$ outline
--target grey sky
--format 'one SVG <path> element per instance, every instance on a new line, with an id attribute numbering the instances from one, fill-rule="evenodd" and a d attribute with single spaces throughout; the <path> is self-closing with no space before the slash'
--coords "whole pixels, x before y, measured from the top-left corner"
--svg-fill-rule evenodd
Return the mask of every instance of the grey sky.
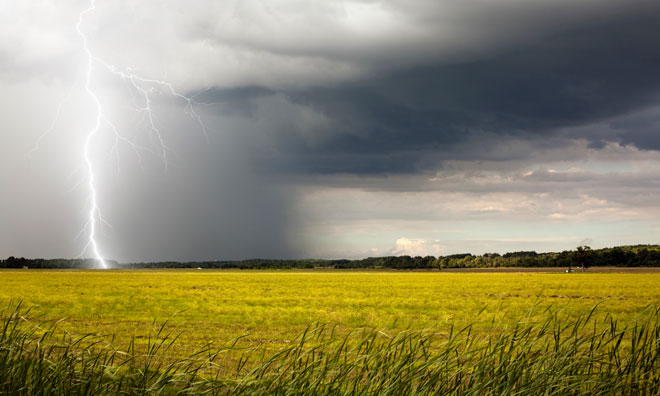
<path id="1" fill-rule="evenodd" d="M 101 100 L 108 121 L 92 144 L 100 205 L 105 221 L 98 238 L 104 256 L 123 261 L 194 260 L 270 257 L 355 257 L 391 254 L 440 254 L 534 249 L 541 251 L 573 248 L 587 238 L 596 247 L 620 244 L 658 242 L 660 235 L 660 78 L 660 5 L 653 0 L 453 1 L 257 1 L 139 2 L 99 0 L 81 24 L 94 55 L 118 71 L 171 82 L 178 91 L 195 98 L 206 133 L 182 101 L 162 86 L 141 84 L 150 95 L 154 119 L 166 145 L 165 156 L 142 108 L 146 105 L 140 91 L 95 62 L 91 85 Z M 67 257 L 79 255 L 86 243 L 85 228 L 88 199 L 82 153 L 85 137 L 95 121 L 95 109 L 84 89 L 86 59 L 74 26 L 87 1 L 58 2 L 6 0 L 0 8 L 0 256 Z"/>

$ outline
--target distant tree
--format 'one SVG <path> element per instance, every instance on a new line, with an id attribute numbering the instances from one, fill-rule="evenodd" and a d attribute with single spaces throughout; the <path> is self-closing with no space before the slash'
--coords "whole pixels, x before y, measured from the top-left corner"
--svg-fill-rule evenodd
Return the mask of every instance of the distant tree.
<path id="1" fill-rule="evenodd" d="M 537 257 L 538 253 L 535 251 L 518 251 L 516 252 L 511 252 L 505 253 L 502 257 L 506 258 L 527 257 Z"/>
<path id="2" fill-rule="evenodd" d="M 588 269 L 592 264 L 595 256 L 593 250 L 589 246 L 583 245 L 585 246 L 578 246 L 573 254 L 573 263 L 578 266 L 583 270 Z"/>
<path id="3" fill-rule="evenodd" d="M 17 258 L 13 256 L 9 256 L 6 261 L 5 259 L 6 268 L 22 268 L 23 266 L 27 266 L 29 260 L 23 257 Z"/>

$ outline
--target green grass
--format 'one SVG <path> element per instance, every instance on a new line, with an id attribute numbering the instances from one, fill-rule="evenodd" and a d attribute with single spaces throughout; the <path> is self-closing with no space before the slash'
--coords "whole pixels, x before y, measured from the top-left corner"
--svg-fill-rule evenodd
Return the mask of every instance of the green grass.
<path id="1" fill-rule="evenodd" d="M 2 394 L 246 394 L 545 394 L 658 394 L 658 313 L 650 308 L 660 301 L 660 274 L 595 274 L 386 272 L 294 271 L 13 271 L 0 271 L 0 307 L 19 300 L 32 311 L 28 314 L 10 309 L 0 315 L 6 325 L 0 348 Z"/>
<path id="2" fill-rule="evenodd" d="M 33 312 L 44 319 L 59 320 L 58 331 L 76 336 L 90 334 L 107 339 L 114 335 L 116 347 L 125 349 L 132 340 L 142 346 L 166 319 L 171 331 L 182 334 L 170 353 L 177 357 L 187 356 L 210 342 L 217 346 L 225 345 L 239 335 L 247 335 L 238 342 L 241 347 L 253 349 L 257 355 L 264 348 L 271 352 L 287 346 L 313 322 L 335 326 L 338 334 L 345 335 L 357 328 L 368 327 L 391 333 L 407 330 L 432 329 L 446 331 L 450 326 L 461 327 L 471 323 L 475 332 L 492 332 L 492 320 L 504 327 L 524 317 L 534 304 L 542 308 L 552 306 L 571 319 L 587 313 L 596 303 L 600 304 L 599 315 L 610 314 L 628 323 L 646 306 L 660 300 L 660 274 L 558 274 L 512 273 L 476 274 L 395 272 L 197 271 L 0 271 L 0 307 L 13 300 L 22 300 L 26 306 L 33 306 Z M 535 309 L 535 320 L 544 320 L 543 309 Z"/>
<path id="3" fill-rule="evenodd" d="M 216 350 L 208 349 L 168 362 L 167 356 L 177 339 L 166 334 L 162 326 L 141 349 L 132 343 L 124 353 L 114 349 L 112 344 L 93 338 L 60 336 L 48 322 L 31 319 L 29 312 L 14 306 L 5 311 L 0 336 L 0 395 L 140 395 L 151 394 L 268 395 L 635 395 L 655 395 L 660 393 L 660 311 L 652 307 L 642 310 L 634 320 L 621 324 L 615 317 L 594 315 L 598 308 L 572 318 L 551 309 L 543 309 L 544 321 L 534 321 L 536 305 L 523 319 L 504 327 L 499 323 L 491 322 L 491 331 L 474 332 L 472 326 L 450 328 L 448 333 L 429 331 L 406 331 L 390 334 L 374 329 L 359 329 L 342 336 L 332 327 L 320 325 L 311 326 L 291 344 L 272 354 L 262 356 L 252 368 L 247 369 L 246 360 L 252 357 L 234 343 Z M 222 361 L 230 353 L 243 354 L 230 368 Z"/>

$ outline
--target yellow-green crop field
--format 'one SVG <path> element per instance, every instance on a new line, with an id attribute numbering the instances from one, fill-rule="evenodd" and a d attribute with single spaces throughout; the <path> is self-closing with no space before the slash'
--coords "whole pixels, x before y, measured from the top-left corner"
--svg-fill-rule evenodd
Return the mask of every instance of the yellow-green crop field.
<path id="1" fill-rule="evenodd" d="M 33 313 L 48 319 L 65 319 L 58 324 L 58 329 L 75 334 L 115 335 L 117 344 L 127 343 L 133 338 L 143 340 L 167 319 L 169 331 L 182 334 L 174 353 L 187 354 L 209 342 L 219 346 L 240 335 L 248 335 L 240 342 L 249 347 L 276 349 L 289 342 L 315 321 L 337 327 L 337 331 L 345 332 L 362 327 L 376 328 L 388 332 L 410 329 L 436 329 L 443 332 L 453 325 L 459 327 L 474 322 L 476 331 L 505 327 L 522 320 L 541 318 L 548 307 L 569 316 L 584 314 L 598 304 L 598 315 L 612 314 L 621 324 L 630 321 L 646 307 L 660 302 L 660 273 L 627 274 L 493 273 L 389 272 L 281 271 L 277 272 L 156 270 L 150 271 L 23 271 L 0 271 L 0 304 L 7 306 L 10 301 L 21 300 L 25 306 L 34 306 Z"/>

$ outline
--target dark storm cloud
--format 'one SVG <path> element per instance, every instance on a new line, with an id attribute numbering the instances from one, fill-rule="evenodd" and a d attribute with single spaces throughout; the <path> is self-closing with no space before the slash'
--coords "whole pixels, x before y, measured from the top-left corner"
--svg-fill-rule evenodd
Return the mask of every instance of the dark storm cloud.
<path id="1" fill-rule="evenodd" d="M 500 43 L 500 50 L 483 57 L 454 63 L 425 64 L 381 73 L 364 80 L 332 86 L 279 91 L 293 104 L 308 107 L 334 121 L 331 134 L 320 143 L 309 145 L 290 128 L 270 133 L 278 133 L 276 163 L 296 172 L 329 173 L 365 173 L 414 172 L 430 164 L 421 161 L 423 151 L 450 152 L 454 146 L 484 132 L 507 138 L 545 139 L 573 127 L 569 138 L 587 138 L 595 147 L 610 139 L 645 149 L 660 149 L 659 116 L 657 112 L 641 118 L 618 120 L 605 131 L 575 129 L 581 126 L 599 123 L 647 108 L 660 100 L 660 6 L 637 8 L 632 6 L 614 17 L 591 21 L 533 42 L 508 48 Z M 218 91 L 208 95 L 244 104 L 256 95 L 267 96 L 277 94 L 270 90 L 247 90 Z M 522 27 L 534 30 L 533 24 L 528 21 Z M 527 30 L 519 30 L 520 35 L 528 34 Z M 479 155 L 465 151 L 466 156 Z M 315 134 L 313 127 L 306 134 Z"/>
<path id="2" fill-rule="evenodd" d="M 622 142 L 626 144 L 633 144 L 642 149 L 655 150 L 660 150 L 660 109 L 653 108 L 646 111 L 612 122 L 610 126 L 621 138 Z"/>
<path id="3" fill-rule="evenodd" d="M 196 97 L 195 111 L 206 125 L 207 141 L 186 102 L 172 97 L 168 89 L 145 84 L 158 126 L 171 153 L 165 162 L 156 135 L 145 120 L 143 94 L 95 62 L 91 82 L 118 133 L 139 144 L 139 161 L 132 145 L 120 140 L 104 125 L 94 144 L 100 206 L 113 228 L 102 227 L 99 237 L 104 255 L 120 260 L 147 260 L 359 255 L 389 252 L 398 238 L 437 240 L 436 225 L 419 228 L 426 219 L 479 219 L 496 211 L 506 218 L 545 220 L 658 218 L 656 183 L 660 151 L 660 4 L 655 0 L 435 0 L 199 1 L 192 7 L 179 1 L 140 2 L 100 0 L 82 23 L 93 54 L 118 70 L 136 72 L 149 79 L 167 79 L 180 92 Z M 13 225 L 0 230 L 0 255 L 73 256 L 85 245 L 85 236 L 74 239 L 86 221 L 86 186 L 81 146 L 96 114 L 84 83 L 87 64 L 75 26 L 87 2 L 41 2 L 38 8 L 22 0 L 5 0 L 0 9 L 0 184 L 13 193 L 0 199 L 0 225 Z M 355 218 L 335 223 L 354 206 Z M 493 227 L 491 237 L 500 235 L 502 227 Z M 573 232 L 569 226 L 554 236 Z M 525 225 L 519 235 L 530 234 Z"/>

